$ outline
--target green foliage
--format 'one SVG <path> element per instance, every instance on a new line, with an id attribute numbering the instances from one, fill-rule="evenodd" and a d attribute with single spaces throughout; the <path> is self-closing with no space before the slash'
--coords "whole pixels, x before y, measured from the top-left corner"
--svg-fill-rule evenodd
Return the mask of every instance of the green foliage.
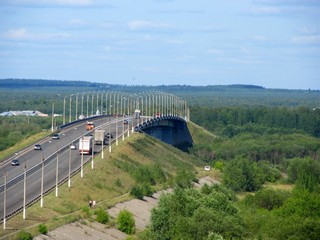
<path id="1" fill-rule="evenodd" d="M 228 163 L 224 169 L 223 174 L 223 184 L 235 191 L 248 191 L 250 192 L 258 190 L 262 184 L 262 175 L 260 170 L 257 165 L 244 158 L 236 158 Z"/>
<path id="2" fill-rule="evenodd" d="M 319 186 L 320 182 L 320 162 L 314 160 L 310 158 L 295 158 L 290 160 L 288 168 L 288 180 L 293 183 L 296 183 L 296 187 L 299 188 L 306 189 L 310 191 L 320 190 Z"/>
<path id="3" fill-rule="evenodd" d="M 39 233 L 43 234 L 47 234 L 48 232 L 47 226 L 44 224 L 40 224 L 38 227 L 38 229 Z"/>
<path id="4" fill-rule="evenodd" d="M 17 240 L 32 240 L 33 238 L 31 234 L 32 233 L 27 232 L 23 230 L 19 232 L 17 236 Z"/>
<path id="5" fill-rule="evenodd" d="M 105 224 L 109 222 L 109 215 L 105 210 L 101 208 L 97 208 L 94 213 L 95 213 L 97 222 L 104 224 Z"/>
<path id="6" fill-rule="evenodd" d="M 191 172 L 187 172 L 183 170 L 180 170 L 177 174 L 175 178 L 176 185 L 179 187 L 184 188 L 191 188 L 192 186 L 192 182 L 196 180 L 195 174 Z"/>
<path id="7" fill-rule="evenodd" d="M 274 165 L 272 165 L 266 161 L 261 161 L 257 163 L 258 168 L 259 168 L 263 178 L 262 181 L 264 182 L 268 181 L 269 182 L 274 182 L 279 179 L 281 178 L 281 171 L 277 169 Z"/>
<path id="8" fill-rule="evenodd" d="M 133 186 L 130 192 L 131 195 L 138 199 L 143 200 L 143 197 L 144 195 L 142 187 L 138 185 L 139 186 Z"/>
<path id="9" fill-rule="evenodd" d="M 151 225 L 150 229 L 153 239 L 207 239 L 212 233 L 216 233 L 226 238 L 240 238 L 244 233 L 244 226 L 240 216 L 237 210 L 234 206 L 229 194 L 225 194 L 229 191 L 220 186 L 215 186 L 209 187 L 207 186 L 200 191 L 190 188 L 188 189 L 176 188 L 172 194 L 168 194 L 161 196 L 158 205 L 158 207 L 152 210 L 151 219 Z"/>
<path id="10" fill-rule="evenodd" d="M 150 167 L 142 165 L 135 169 L 134 174 L 135 175 L 133 175 L 135 179 L 138 183 L 149 183 L 153 185 L 157 184 L 152 171 Z"/>
<path id="11" fill-rule="evenodd" d="M 152 196 L 155 191 L 150 184 L 146 183 L 147 184 L 137 185 L 133 187 L 132 188 L 130 192 L 131 195 L 138 199 L 143 200 L 143 197 L 146 196 Z"/>
<path id="12" fill-rule="evenodd" d="M 254 195 L 247 195 L 244 201 L 249 206 L 247 207 L 252 207 L 263 208 L 269 210 L 270 210 L 281 207 L 285 201 L 289 198 L 290 194 L 288 191 L 276 190 L 268 189 L 264 189 L 259 191 Z"/>
<path id="13" fill-rule="evenodd" d="M 270 134 L 277 133 L 286 134 L 291 132 L 301 133 L 303 132 L 316 137 L 320 136 L 320 126 L 319 122 L 320 118 L 320 111 L 315 111 L 310 108 L 301 107 L 297 108 L 261 107 L 222 107 L 218 108 L 210 107 L 212 108 L 196 106 L 197 107 L 191 107 L 191 112 L 192 120 L 199 125 L 204 126 L 209 130 L 217 132 L 231 138 L 243 132 L 250 132 L 260 134 Z"/>
<path id="14" fill-rule="evenodd" d="M 214 168 L 219 170 L 222 171 L 223 170 L 223 166 L 224 166 L 223 162 L 219 161 L 216 161 L 214 165 Z"/>
<path id="15" fill-rule="evenodd" d="M 127 234 L 133 234 L 135 231 L 135 221 L 132 213 L 129 211 L 125 209 L 120 211 L 117 217 L 117 228 L 121 231 Z"/>
<path id="16" fill-rule="evenodd" d="M 29 137 L 34 134 L 38 133 L 42 131 L 42 129 L 48 129 L 51 125 L 51 119 L 43 117 L 29 117 L 29 122 L 27 116 L 17 116 L 13 117 L 0 117 L 0 126 L 1 124 L 0 133 L 0 151 L 4 150 L 14 145 L 18 142 L 25 138 Z"/>
<path id="17" fill-rule="evenodd" d="M 90 215 L 90 208 L 87 206 L 83 206 L 81 209 L 81 211 L 85 213 L 87 217 L 88 216 Z"/>
<path id="18" fill-rule="evenodd" d="M 285 203 L 277 212 L 279 215 L 284 216 L 296 216 L 306 218 L 310 217 L 313 218 L 320 218 L 320 194 L 316 192 L 310 192 L 306 189 L 295 189 L 292 195 Z"/>

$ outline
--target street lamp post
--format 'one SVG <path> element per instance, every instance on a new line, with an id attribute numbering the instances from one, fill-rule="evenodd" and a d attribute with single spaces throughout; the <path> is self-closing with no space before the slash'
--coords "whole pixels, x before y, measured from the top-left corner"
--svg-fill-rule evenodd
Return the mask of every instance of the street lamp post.
<path id="1" fill-rule="evenodd" d="M 92 144 L 92 156 L 91 167 L 93 170 L 94 166 L 94 145 L 96 144 Z"/>
<path id="2" fill-rule="evenodd" d="M 3 215 L 4 213 L 3 218 L 3 229 L 6 230 L 6 202 L 7 186 L 7 177 L 8 173 L 6 171 L 4 174 L 4 208 Z"/>
<path id="3" fill-rule="evenodd" d="M 82 143 L 81 157 L 81 169 L 80 173 L 81 179 L 83 176 L 83 164 L 84 160 L 83 157 L 84 159 L 83 153 L 83 149 L 84 139 L 82 136 L 81 145 Z M 79 147 L 80 149 L 80 145 L 79 143 Z"/>
<path id="4" fill-rule="evenodd" d="M 42 151 L 41 149 L 42 155 L 42 163 L 41 178 L 41 187 L 40 206 L 42 209 L 43 205 L 43 200 L 44 184 L 44 156 Z"/>
<path id="5" fill-rule="evenodd" d="M 67 137 L 69 141 L 69 153 L 68 166 L 69 170 L 68 168 L 68 186 L 70 189 L 71 183 L 71 146 L 72 142 L 70 138 L 65 134 L 63 134 L 63 136 Z"/>
<path id="6" fill-rule="evenodd" d="M 24 187 L 23 202 L 23 219 L 26 219 L 26 185 L 27 165 L 25 161 L 24 168 L 24 185 L 23 183 Z"/>
<path id="7" fill-rule="evenodd" d="M 58 183 L 59 171 L 59 152 L 58 148 L 56 144 L 54 144 L 56 148 L 57 152 L 56 153 L 56 181 L 55 192 L 55 196 L 58 197 L 58 187 L 59 181 Z M 52 143 L 50 140 L 49 143 Z"/>
<path id="8" fill-rule="evenodd" d="M 65 125 L 66 111 L 66 98 L 67 96 L 64 97 L 63 108 L 63 125 Z"/>
<path id="9" fill-rule="evenodd" d="M 72 120 L 72 98 L 73 94 L 70 95 L 69 108 L 69 124 Z"/>
<path id="10" fill-rule="evenodd" d="M 54 129 L 54 100 L 52 103 L 52 125 L 51 130 L 53 133 Z"/>

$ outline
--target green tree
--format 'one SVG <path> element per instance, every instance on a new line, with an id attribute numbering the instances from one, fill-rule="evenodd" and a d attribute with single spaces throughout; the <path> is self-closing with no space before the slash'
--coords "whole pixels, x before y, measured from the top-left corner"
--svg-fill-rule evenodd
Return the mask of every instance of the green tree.
<path id="1" fill-rule="evenodd" d="M 244 233 L 244 224 L 237 210 L 233 205 L 232 199 L 234 198 L 229 194 L 230 192 L 223 187 L 219 186 L 206 186 L 199 191 L 191 188 L 176 188 L 172 194 L 162 195 L 159 201 L 158 206 L 152 210 L 150 231 L 153 238 L 157 240 L 168 239 L 207 239 L 211 233 L 216 233 L 226 238 L 240 238 Z"/>
<path id="2" fill-rule="evenodd" d="M 135 221 L 132 213 L 129 211 L 125 209 L 120 211 L 117 217 L 117 228 L 121 231 L 127 234 L 133 234 L 135 231 Z"/>
<path id="3" fill-rule="evenodd" d="M 253 163 L 247 159 L 243 158 L 236 158 L 228 163 L 224 169 L 223 174 L 223 184 L 229 187 L 235 191 L 249 191 L 251 192 L 257 190 L 261 187 L 262 183 L 262 178 L 260 169 Z"/>
<path id="4" fill-rule="evenodd" d="M 288 180 L 296 183 L 296 187 L 304 189 L 311 191 L 319 190 L 320 178 L 320 162 L 312 159 L 310 158 L 294 158 L 296 159 L 291 159 L 288 168 Z"/>

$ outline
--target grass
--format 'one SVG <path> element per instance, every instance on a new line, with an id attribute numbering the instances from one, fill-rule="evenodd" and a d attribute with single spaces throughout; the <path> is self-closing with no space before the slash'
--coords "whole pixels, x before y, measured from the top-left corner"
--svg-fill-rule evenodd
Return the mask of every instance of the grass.
<path id="1" fill-rule="evenodd" d="M 29 232 L 34 236 L 39 234 L 38 229 L 38 225 L 44 223 L 47 227 L 49 231 L 65 224 L 79 220 L 88 217 L 86 212 L 80 209 L 87 207 L 90 199 L 97 201 L 97 207 L 101 207 L 105 209 L 112 207 L 117 203 L 126 201 L 133 198 L 128 194 L 131 188 L 136 184 L 133 178 L 128 171 L 123 170 L 117 163 L 121 161 L 132 166 L 159 164 L 169 178 L 167 182 L 160 185 L 155 186 L 156 190 L 167 188 L 173 184 L 172 180 L 178 169 L 185 169 L 189 171 L 198 172 L 194 166 L 197 161 L 192 156 L 147 135 L 141 134 L 133 134 L 123 142 L 120 139 L 118 147 L 113 145 L 111 154 L 106 148 L 103 160 L 101 154 L 96 156 L 94 162 L 94 169 L 91 169 L 91 163 L 85 166 L 83 179 L 78 173 L 71 180 L 71 186 L 69 189 L 66 183 L 59 187 L 59 197 L 55 197 L 55 193 L 53 192 L 44 197 L 44 208 L 41 208 L 38 201 L 26 210 L 27 219 L 23 221 L 21 213 L 13 217 L 7 221 L 7 230 L 0 230 L 0 237 L 5 237 L 5 239 L 14 239 L 16 235 L 19 231 L 24 229 Z M 40 136 L 27 140 L 29 144 L 36 139 L 40 139 Z"/>
<path id="2" fill-rule="evenodd" d="M 47 131 L 43 131 L 45 132 L 38 133 L 29 137 L 26 139 L 24 139 L 13 146 L 5 150 L 1 151 L 0 152 L 0 162 L 12 155 L 16 152 L 20 151 L 27 147 L 32 145 L 42 139 L 51 134 L 51 132 Z"/>

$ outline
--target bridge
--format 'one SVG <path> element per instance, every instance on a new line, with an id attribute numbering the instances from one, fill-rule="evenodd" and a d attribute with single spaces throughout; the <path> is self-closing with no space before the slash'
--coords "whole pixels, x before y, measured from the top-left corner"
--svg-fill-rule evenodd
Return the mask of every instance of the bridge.
<path id="1" fill-rule="evenodd" d="M 50 108 L 52 121 L 51 132 L 58 134 L 59 140 L 49 136 L 36 143 L 41 145 L 41 150 L 35 150 L 33 145 L 21 150 L 0 164 L 4 176 L 0 180 L 0 217 L 4 229 L 6 229 L 6 221 L 11 217 L 21 212 L 24 220 L 27 214 L 27 207 L 37 202 L 44 207 L 44 196 L 50 192 L 55 191 L 55 196 L 59 197 L 59 186 L 66 182 L 70 188 L 72 182 L 72 176 L 79 173 L 82 178 L 84 174 L 84 165 L 90 165 L 94 170 L 94 156 L 99 153 L 103 159 L 105 151 L 112 152 L 112 148 L 117 146 L 119 141 L 123 141 L 134 132 L 144 132 L 185 151 L 192 145 L 192 140 L 186 124 L 189 119 L 189 110 L 185 101 L 171 94 L 160 92 L 130 93 L 107 91 L 103 92 L 86 92 L 67 95 L 52 102 Z M 86 156 L 83 152 L 79 153 L 79 143 L 86 136 L 94 136 L 97 129 L 106 131 L 109 137 L 99 145 L 93 144 L 91 153 Z M 96 127 L 91 130 L 85 129 L 88 121 L 93 122 Z M 12 159 L 18 159 L 21 165 L 15 166 L 11 165 Z M 62 124 L 58 125 L 59 117 Z"/>

